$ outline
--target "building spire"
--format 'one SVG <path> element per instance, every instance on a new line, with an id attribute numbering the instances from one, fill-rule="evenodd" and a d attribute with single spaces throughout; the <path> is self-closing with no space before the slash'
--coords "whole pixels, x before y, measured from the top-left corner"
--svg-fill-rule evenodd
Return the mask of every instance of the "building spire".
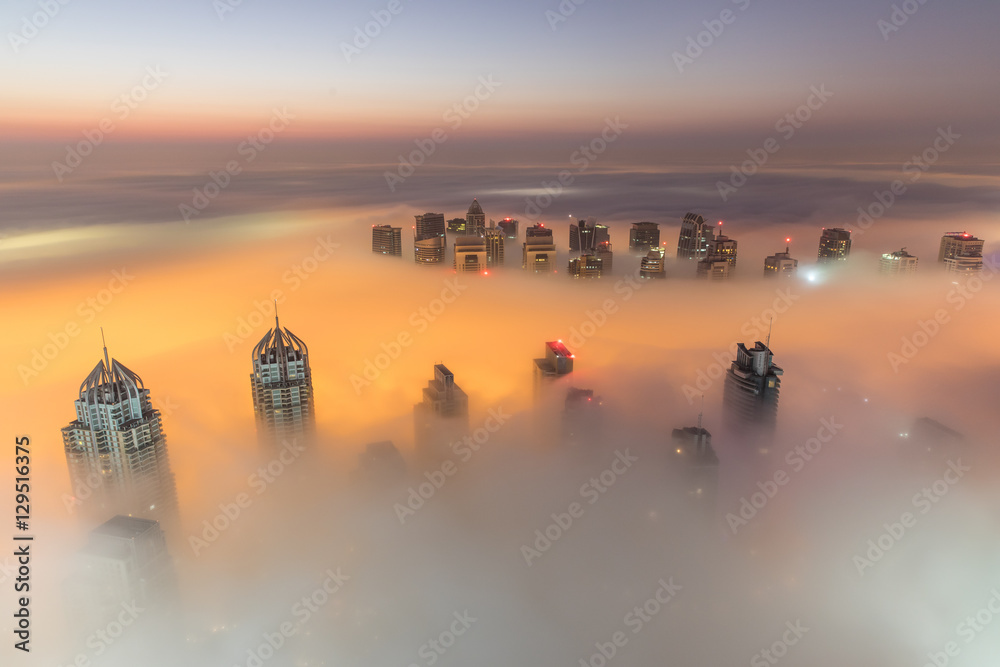
<path id="1" fill-rule="evenodd" d="M 275 314 L 276 332 L 277 334 L 280 330 L 280 328 L 278 316 L 278 306 L 276 298 L 274 301 L 275 310 Z"/>
<path id="2" fill-rule="evenodd" d="M 105 361 L 106 367 L 109 374 L 111 373 L 111 367 L 109 359 L 108 351 L 106 345 L 105 337 L 103 327 L 101 327 L 102 343 Z"/>
<path id="3" fill-rule="evenodd" d="M 770 352 L 770 348 L 769 346 L 773 324 L 773 318 L 769 319 L 769 329 L 766 343 L 765 345 L 768 351 L 769 352 Z"/>
<path id="4" fill-rule="evenodd" d="M 704 393 L 701 396 L 701 406 L 698 418 L 698 426 L 699 432 L 702 428 L 703 417 L 704 399 Z"/>

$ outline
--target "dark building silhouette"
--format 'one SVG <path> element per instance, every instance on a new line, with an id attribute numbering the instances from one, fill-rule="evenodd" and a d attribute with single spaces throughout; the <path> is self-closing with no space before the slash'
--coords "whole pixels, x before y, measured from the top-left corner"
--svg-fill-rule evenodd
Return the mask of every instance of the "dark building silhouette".
<path id="1" fill-rule="evenodd" d="M 683 492 L 689 501 L 703 508 L 709 515 L 714 514 L 718 486 L 719 468 L 719 460 L 711 444 L 711 434 L 701 426 L 701 417 L 697 427 L 688 427 L 673 430 L 671 438 L 672 459 L 681 476 Z"/>
<path id="2" fill-rule="evenodd" d="M 518 230 L 519 226 L 519 221 L 508 217 L 502 220 L 498 224 L 499 228 L 503 231 L 506 239 L 513 240 L 518 239 L 519 234 Z"/>
<path id="3" fill-rule="evenodd" d="M 639 253 L 647 253 L 650 249 L 659 247 L 660 243 L 660 239 L 659 224 L 651 222 L 639 222 L 633 224 L 630 230 L 629 245 L 630 252 Z"/>
<path id="4" fill-rule="evenodd" d="M 851 232 L 840 228 L 824 228 L 821 237 L 819 244 L 818 257 L 819 262 L 826 263 L 840 261 L 846 261 L 850 255 L 851 245 Z"/>
<path id="5" fill-rule="evenodd" d="M 425 458 L 437 459 L 447 455 L 451 443 L 467 434 L 469 413 L 468 395 L 456 384 L 454 374 L 443 364 L 434 365 L 434 376 L 423 390 L 421 402 L 415 405 L 414 412 L 415 438 L 418 452 Z"/>
<path id="6" fill-rule="evenodd" d="M 759 427 L 772 430 L 776 423 L 780 382 L 783 370 L 773 363 L 773 355 L 767 344 L 757 341 L 753 349 L 748 349 L 742 342 L 738 345 L 737 356 L 727 373 L 724 388 L 724 416 L 727 426 L 737 429 Z"/>
<path id="7" fill-rule="evenodd" d="M 610 241 L 600 241 L 597 245 L 594 251 L 594 255 L 602 264 L 602 275 L 611 275 L 613 272 L 613 253 Z"/>
<path id="8" fill-rule="evenodd" d="M 444 215 L 435 213 L 427 213 L 415 216 L 414 239 L 414 256 L 416 264 L 427 265 L 443 264 L 445 260 L 446 242 L 446 231 Z"/>
<path id="9" fill-rule="evenodd" d="M 677 259 L 692 259 L 698 261 L 706 258 L 714 238 L 714 227 L 708 224 L 702 216 L 689 212 L 682 221 L 676 255 Z"/>
<path id="10" fill-rule="evenodd" d="M 570 259 L 568 267 L 568 273 L 572 278 L 579 279 L 583 279 L 600 278 L 603 274 L 603 261 L 594 255 L 589 254 L 585 254 L 580 257 Z"/>
<path id="11" fill-rule="evenodd" d="M 588 389 L 570 388 L 567 394 L 562 420 L 562 437 L 564 444 L 573 447 L 599 448 L 604 442 L 603 431 L 603 404 L 600 397 L 595 397 L 593 390 Z"/>
<path id="12" fill-rule="evenodd" d="M 470 236 L 477 235 L 482 236 L 486 228 L 486 217 L 482 208 L 477 199 L 475 199 L 468 210 L 466 218 L 466 229 L 465 233 Z"/>
<path id="13" fill-rule="evenodd" d="M 573 371 L 575 357 L 561 341 L 546 342 L 545 347 L 545 358 L 533 359 L 533 372 L 535 395 L 539 396 L 546 386 L 553 384 L 555 381 L 572 373 Z"/>

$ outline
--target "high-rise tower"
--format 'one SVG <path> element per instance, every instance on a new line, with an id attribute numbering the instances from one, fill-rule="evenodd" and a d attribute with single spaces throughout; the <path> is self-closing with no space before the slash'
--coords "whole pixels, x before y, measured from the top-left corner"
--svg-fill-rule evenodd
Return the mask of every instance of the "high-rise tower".
<path id="1" fill-rule="evenodd" d="M 308 349 L 305 343 L 287 329 L 282 330 L 276 313 L 274 329 L 268 331 L 252 351 L 253 372 L 250 377 L 255 415 L 259 442 L 267 446 L 277 446 L 287 442 L 310 440 L 315 430 L 314 400 Z"/>
<path id="2" fill-rule="evenodd" d="M 706 222 L 702 216 L 694 213 L 688 213 L 683 220 L 679 236 L 676 257 L 680 259 L 693 259 L 699 261 L 706 258 L 714 239 L 714 228 Z"/>
<path id="3" fill-rule="evenodd" d="M 465 234 L 469 236 L 476 235 L 482 236 L 486 228 L 486 217 L 482 208 L 477 199 L 475 199 L 468 210 L 466 218 L 466 227 Z"/>
<path id="4" fill-rule="evenodd" d="M 753 349 L 748 349 L 742 342 L 738 345 L 736 358 L 727 372 L 724 387 L 724 408 L 725 420 L 728 426 L 739 428 L 759 426 L 770 429 L 775 426 L 782 369 L 773 363 L 773 355 L 768 344 L 757 341 Z"/>
<path id="5" fill-rule="evenodd" d="M 441 264 L 445 261 L 446 239 L 446 228 L 443 214 L 431 213 L 415 216 L 414 237 L 414 256 L 416 264 L 427 265 Z"/>
<path id="6" fill-rule="evenodd" d="M 840 228 L 824 228 L 819 244 L 818 257 L 819 262 L 824 263 L 838 261 L 846 261 L 850 255 L 851 245 L 851 232 Z"/>
<path id="7" fill-rule="evenodd" d="M 401 228 L 388 225 L 373 225 L 372 232 L 372 253 L 401 257 L 402 255 Z"/>
<path id="8" fill-rule="evenodd" d="M 639 222 L 633 224 L 630 230 L 629 245 L 630 252 L 636 252 L 647 253 L 650 249 L 658 247 L 660 242 L 659 223 L 649 222 Z"/>
<path id="9" fill-rule="evenodd" d="M 145 388 L 141 378 L 118 361 L 110 359 L 105 345 L 104 356 L 80 385 L 79 398 L 75 401 L 76 419 L 61 430 L 74 493 L 81 505 L 82 513 L 102 521 L 117 513 L 127 514 L 159 520 L 173 520 L 176 515 L 176 488 L 168 457 L 160 412 L 153 407 L 149 390 Z"/>

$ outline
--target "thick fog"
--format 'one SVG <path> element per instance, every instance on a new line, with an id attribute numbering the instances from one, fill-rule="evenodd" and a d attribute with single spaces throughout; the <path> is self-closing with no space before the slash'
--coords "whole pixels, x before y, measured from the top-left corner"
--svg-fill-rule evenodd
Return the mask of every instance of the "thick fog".
<path id="1" fill-rule="evenodd" d="M 589 217 L 588 200 L 566 198 L 538 219 L 553 227 L 560 257 L 554 276 L 528 276 L 520 269 L 521 245 L 508 243 L 506 266 L 481 277 L 413 265 L 411 218 L 427 209 L 462 216 L 471 196 L 362 214 L 352 209 L 123 227 L 120 234 L 58 232 L 7 247 L 3 310 L 11 320 L 3 397 L 7 427 L 31 436 L 36 458 L 35 650 L 31 665 L 165 665 L 722 665 L 991 665 L 1000 650 L 995 623 L 1000 605 L 996 411 L 1000 366 L 994 321 L 1000 301 L 996 264 L 976 280 L 950 278 L 935 261 L 940 234 L 965 228 L 988 240 L 987 255 L 996 259 L 1000 226 L 971 203 L 966 218 L 948 219 L 932 206 L 922 215 L 881 220 L 856 235 L 851 260 L 836 270 L 814 264 L 820 226 L 852 225 L 851 203 L 835 221 L 823 218 L 836 193 L 827 188 L 817 214 L 729 215 L 721 205 L 698 209 L 741 243 L 735 277 L 725 282 L 698 281 L 691 265 L 671 259 L 683 210 L 667 215 L 651 202 L 598 213 L 611 227 L 615 270 L 597 281 L 574 281 L 567 276 L 568 216 Z M 172 600 L 142 612 L 112 642 L 94 638 L 109 629 L 71 616 L 64 589 L 90 524 L 67 473 L 59 430 L 71 421 L 79 384 L 101 356 L 101 325 L 111 354 L 141 376 L 161 411 L 180 502 L 180 521 L 166 531 L 177 579 Z M 309 344 L 319 433 L 303 452 L 268 450 L 257 443 L 250 394 L 250 351 L 273 324 L 274 299 L 283 325 Z M 776 432 L 761 441 L 723 427 L 723 376 L 736 345 L 768 338 L 783 374 Z M 434 460 L 414 448 L 413 408 L 437 363 L 445 363 L 470 398 L 469 437 Z M 720 462 L 714 495 L 677 458 L 671 430 L 698 425 L 701 418 Z M 668 257 L 666 281 L 638 280 L 639 256 L 627 253 L 629 222 L 658 221 Z M 559 338 L 575 353 L 575 371 L 534 397 L 531 361 Z M 388 465 L 362 469 L 358 459 L 368 443 L 393 441 L 407 465 L 401 477 Z M 370 255 L 370 225 L 403 226 L 403 259 Z M 915 276 L 878 275 L 879 255 L 905 246 L 921 260 Z M 763 258 L 787 246 L 801 262 L 795 279 L 763 279 Z M 563 417 L 567 389 L 593 389 L 599 415 Z M 479 197 L 489 218 L 518 217 L 524 235 L 523 197 L 490 198 Z M 32 356 L 71 322 L 80 330 L 38 369 Z M 947 443 L 913 427 L 926 417 L 965 438 Z M 114 271 L 125 272 L 124 287 L 103 299 Z M 584 442 L 569 443 L 565 431 L 582 425 Z"/>

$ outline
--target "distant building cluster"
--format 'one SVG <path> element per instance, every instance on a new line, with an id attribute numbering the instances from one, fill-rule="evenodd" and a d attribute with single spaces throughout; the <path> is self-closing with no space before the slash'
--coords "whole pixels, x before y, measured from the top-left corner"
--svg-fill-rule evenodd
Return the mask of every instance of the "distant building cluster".
<path id="1" fill-rule="evenodd" d="M 414 227 L 414 261 L 422 265 L 445 265 L 448 252 L 447 233 L 455 235 L 451 248 L 452 266 L 457 273 L 484 273 L 493 268 L 504 266 L 509 243 L 519 240 L 519 221 L 508 217 L 497 223 L 487 218 L 478 200 L 474 199 L 465 218 L 455 218 L 445 223 L 444 214 L 432 213 L 417 215 Z M 723 223 L 711 224 L 698 213 L 688 213 L 681 219 L 675 256 L 678 269 L 685 259 L 693 263 L 695 277 L 708 280 L 725 280 L 735 275 L 738 256 L 738 241 L 722 233 Z M 574 220 L 569 226 L 567 275 L 575 279 L 594 279 L 613 275 L 615 266 L 610 227 L 591 218 Z M 667 277 L 666 242 L 661 243 L 660 223 L 644 221 L 632 223 L 629 229 L 628 251 L 635 262 L 631 267 L 642 278 L 657 279 Z M 980 273 L 983 267 L 983 241 L 965 232 L 952 232 L 942 238 L 938 260 L 949 273 Z M 557 247 L 551 229 L 540 223 L 525 229 L 521 250 L 523 270 L 533 274 L 557 274 Z M 817 264 L 835 265 L 850 260 L 853 232 L 842 227 L 822 228 L 818 246 Z M 372 229 L 372 252 L 402 258 L 401 228 L 376 224 Z M 791 256 L 790 239 L 786 239 L 786 249 L 764 258 L 763 275 L 770 277 L 791 277 L 797 275 L 799 260 Z M 918 260 L 903 249 L 882 254 L 878 269 L 885 274 L 909 274 L 916 271 Z"/>

